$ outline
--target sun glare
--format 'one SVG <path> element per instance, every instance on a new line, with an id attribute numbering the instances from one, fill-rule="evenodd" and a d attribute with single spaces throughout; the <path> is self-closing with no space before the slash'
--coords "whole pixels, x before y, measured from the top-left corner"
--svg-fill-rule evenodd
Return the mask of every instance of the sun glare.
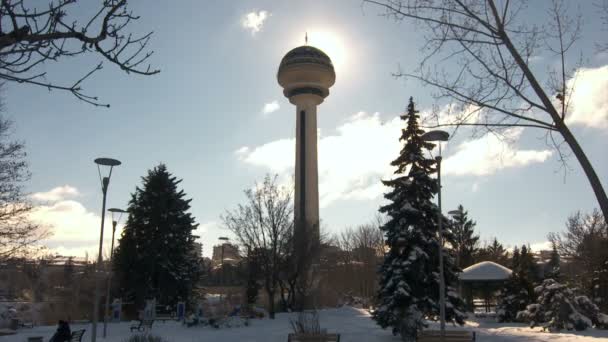
<path id="1" fill-rule="evenodd" d="M 344 38 L 332 31 L 324 30 L 307 30 L 308 40 L 308 45 L 310 45 L 318 48 L 325 52 L 330 58 L 337 72 L 339 72 L 344 70 L 347 64 L 347 56 Z M 303 43 L 303 37 L 300 37 L 300 44 Z"/>

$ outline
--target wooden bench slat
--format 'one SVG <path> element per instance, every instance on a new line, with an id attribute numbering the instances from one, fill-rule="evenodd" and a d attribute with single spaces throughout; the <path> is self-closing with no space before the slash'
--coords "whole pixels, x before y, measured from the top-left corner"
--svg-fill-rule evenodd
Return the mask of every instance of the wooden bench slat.
<path id="1" fill-rule="evenodd" d="M 334 333 L 326 333 L 324 334 L 323 335 L 323 340 L 329 342 L 340 342 L 340 334 Z M 293 333 L 289 333 L 288 336 L 288 342 L 291 342 L 298 341 L 298 337 L 297 334 Z"/>
<path id="2" fill-rule="evenodd" d="M 444 333 L 444 342 L 471 342 L 476 340 L 476 335 L 474 331 L 458 330 L 446 330 Z M 418 334 L 417 341 L 420 342 L 441 342 L 441 331 L 437 330 L 424 330 Z"/>
<path id="3" fill-rule="evenodd" d="M 83 336 L 85 332 L 85 330 L 83 329 L 81 330 L 77 330 L 72 332 L 70 340 L 70 342 L 81 342 Z"/>

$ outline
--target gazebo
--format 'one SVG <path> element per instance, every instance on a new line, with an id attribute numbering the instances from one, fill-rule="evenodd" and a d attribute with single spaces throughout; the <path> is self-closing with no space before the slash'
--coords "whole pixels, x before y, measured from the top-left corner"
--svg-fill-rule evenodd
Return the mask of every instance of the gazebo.
<path id="1" fill-rule="evenodd" d="M 494 295 L 510 277 L 513 271 L 508 268 L 490 261 L 484 261 L 465 268 L 459 276 L 461 297 L 463 297 L 467 305 L 467 309 L 475 311 L 475 304 L 473 298 L 480 295 L 484 302 L 483 305 L 485 312 L 490 312 L 491 307 L 495 306 Z"/>

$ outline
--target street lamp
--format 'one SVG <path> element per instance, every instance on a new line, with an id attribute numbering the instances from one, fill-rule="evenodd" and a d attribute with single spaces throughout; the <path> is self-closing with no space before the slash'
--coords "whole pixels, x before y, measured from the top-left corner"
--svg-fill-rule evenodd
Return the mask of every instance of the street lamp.
<path id="1" fill-rule="evenodd" d="M 440 323 L 441 341 L 444 341 L 445 335 L 445 281 L 443 259 L 443 241 L 442 220 L 443 222 L 441 203 L 441 163 L 442 159 L 441 152 L 441 142 L 448 141 L 449 135 L 447 132 L 440 130 L 433 130 L 423 134 L 421 138 L 425 141 L 432 142 L 439 142 L 439 153 L 435 158 L 437 165 L 438 198 L 438 229 L 439 251 L 439 266 L 440 288 Z"/>
<path id="2" fill-rule="evenodd" d="M 116 208 L 111 208 L 107 211 L 111 212 L 112 218 L 112 235 L 110 255 L 109 264 L 109 271 L 107 277 L 107 281 L 106 298 L 104 316 L 104 322 L 103 337 L 105 338 L 107 334 L 107 324 L 110 314 L 109 305 L 111 282 L 113 272 L 112 271 L 112 265 L 114 245 L 114 240 L 116 228 L 119 221 L 123 213 L 128 213 L 125 210 Z"/>
<path id="3" fill-rule="evenodd" d="M 460 218 L 462 216 L 462 212 L 461 214 L 460 210 L 450 210 L 452 211 L 448 211 L 448 214 L 454 217 L 455 218 Z"/>
<path id="4" fill-rule="evenodd" d="M 224 285 L 225 280 L 224 261 L 224 247 L 228 240 L 230 239 L 227 237 L 220 237 L 218 238 L 221 242 L 221 285 Z M 220 302 L 222 298 L 221 293 L 220 292 Z"/>
<path id="5" fill-rule="evenodd" d="M 95 273 L 95 289 L 94 306 L 92 330 L 92 334 L 91 341 L 94 342 L 96 341 L 100 293 L 98 273 L 102 265 L 102 249 L 103 243 L 106 200 L 108 187 L 112 173 L 113 167 L 121 165 L 121 162 L 115 159 L 109 158 L 98 158 L 93 161 L 97 164 L 98 172 L 101 181 L 103 198 L 102 205 L 101 222 L 100 237 L 98 257 Z M 109 171 L 108 176 L 101 176 L 101 167 L 109 167 Z"/>

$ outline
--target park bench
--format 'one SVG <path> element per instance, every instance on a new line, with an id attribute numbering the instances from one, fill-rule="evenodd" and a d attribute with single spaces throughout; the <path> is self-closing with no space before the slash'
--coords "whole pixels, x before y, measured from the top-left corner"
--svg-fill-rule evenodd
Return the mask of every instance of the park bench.
<path id="1" fill-rule="evenodd" d="M 70 342 L 81 342 L 82 340 L 83 334 L 84 336 L 85 330 L 83 329 L 81 330 L 77 330 L 72 332 L 71 335 Z"/>
<path id="2" fill-rule="evenodd" d="M 130 331 L 132 331 L 136 330 L 141 332 L 147 329 L 150 330 L 151 330 L 154 320 L 148 319 L 143 319 L 145 320 L 140 320 L 139 322 L 132 325 L 131 324 Z"/>
<path id="3" fill-rule="evenodd" d="M 19 327 L 26 328 L 33 328 L 34 326 L 34 322 L 32 321 L 25 321 L 19 320 L 19 324 L 18 322 Z"/>
<path id="4" fill-rule="evenodd" d="M 326 333 L 321 336 L 320 335 L 318 341 L 331 342 L 340 342 L 340 334 L 330 333 Z M 297 342 L 310 341 L 312 336 L 303 336 L 299 334 L 292 333 L 288 333 L 288 342 Z"/>
<path id="5" fill-rule="evenodd" d="M 444 337 L 444 342 L 472 342 L 476 340 L 476 336 L 475 332 L 471 331 L 461 330 L 446 330 Z M 441 331 L 437 330 L 424 330 L 418 334 L 417 338 L 417 342 L 441 342 Z"/>

